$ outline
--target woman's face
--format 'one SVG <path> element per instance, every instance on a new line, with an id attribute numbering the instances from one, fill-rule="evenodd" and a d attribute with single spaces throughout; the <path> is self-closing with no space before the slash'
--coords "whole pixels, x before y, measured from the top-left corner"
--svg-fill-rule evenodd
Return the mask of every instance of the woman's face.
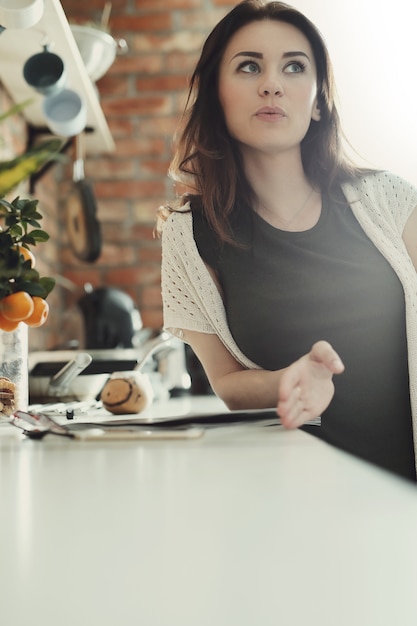
<path id="1" fill-rule="evenodd" d="M 244 155 L 256 150 L 271 154 L 300 150 L 300 144 L 307 132 L 312 119 L 318 122 L 320 114 L 317 104 L 317 84 L 315 60 L 309 40 L 295 26 L 282 22 L 270 20 L 252 22 L 236 32 L 227 45 L 220 65 L 219 78 L 219 98 L 224 114 L 226 125 L 232 137 L 239 143 Z"/>

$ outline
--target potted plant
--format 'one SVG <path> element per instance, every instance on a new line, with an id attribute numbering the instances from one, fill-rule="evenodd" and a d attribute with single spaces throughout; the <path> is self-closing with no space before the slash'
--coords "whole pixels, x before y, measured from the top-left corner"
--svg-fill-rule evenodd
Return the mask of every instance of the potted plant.
<path id="1" fill-rule="evenodd" d="M 0 414 L 10 414 L 16 407 L 23 408 L 27 401 L 27 326 L 41 326 L 48 317 L 49 307 L 46 299 L 54 286 L 54 280 L 49 277 L 41 277 L 35 266 L 35 257 L 32 251 L 33 247 L 48 240 L 49 236 L 41 227 L 42 216 L 38 209 L 38 200 L 15 197 L 11 202 L 5 198 L 19 183 L 26 179 L 48 161 L 57 157 L 62 144 L 61 140 L 54 139 L 44 142 L 12 160 L 0 162 Z M 19 112 L 27 103 L 14 106 L 0 117 L 0 122 L 6 118 Z"/>

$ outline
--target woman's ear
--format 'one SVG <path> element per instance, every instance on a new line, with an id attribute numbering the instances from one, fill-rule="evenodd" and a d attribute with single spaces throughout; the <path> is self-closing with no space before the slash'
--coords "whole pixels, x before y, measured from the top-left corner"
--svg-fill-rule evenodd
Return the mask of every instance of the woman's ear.
<path id="1" fill-rule="evenodd" d="M 317 100 L 313 108 L 311 117 L 313 121 L 317 121 L 316 122 L 320 121 L 321 117 L 321 112 L 317 102 Z"/>

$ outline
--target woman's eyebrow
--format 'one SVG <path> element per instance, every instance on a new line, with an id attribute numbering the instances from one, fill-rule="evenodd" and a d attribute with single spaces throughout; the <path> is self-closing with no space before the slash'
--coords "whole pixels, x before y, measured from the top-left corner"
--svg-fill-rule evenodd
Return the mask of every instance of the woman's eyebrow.
<path id="1" fill-rule="evenodd" d="M 261 59 L 263 58 L 263 54 L 258 52 L 248 51 L 243 51 L 236 54 L 232 57 L 232 60 L 237 57 L 241 56 L 248 57 L 252 57 Z"/>
<path id="2" fill-rule="evenodd" d="M 251 57 L 261 59 L 265 56 L 261 53 L 253 51 L 243 51 L 235 54 L 232 58 L 232 60 L 237 57 L 243 56 L 244 57 Z M 290 51 L 283 53 L 282 57 L 287 58 L 297 56 L 302 56 L 310 60 L 309 56 L 305 52 L 301 51 Z"/>
<path id="3" fill-rule="evenodd" d="M 302 51 L 288 51 L 290 52 L 286 52 L 283 54 L 283 58 L 287 58 L 297 56 L 302 56 L 310 60 L 309 56 L 304 52 Z"/>

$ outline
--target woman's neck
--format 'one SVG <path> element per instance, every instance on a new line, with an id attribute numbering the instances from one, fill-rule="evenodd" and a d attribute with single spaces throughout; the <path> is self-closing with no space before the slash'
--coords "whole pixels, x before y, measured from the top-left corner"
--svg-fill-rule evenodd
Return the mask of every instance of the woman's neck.
<path id="1" fill-rule="evenodd" d="M 317 220 L 320 214 L 321 200 L 319 191 L 315 189 L 306 176 L 301 161 L 301 156 L 295 155 L 292 158 L 281 154 L 276 156 L 262 155 L 255 156 L 243 154 L 245 173 L 254 193 L 253 208 L 264 219 L 273 225 L 284 230 L 303 230 L 312 226 Z"/>

